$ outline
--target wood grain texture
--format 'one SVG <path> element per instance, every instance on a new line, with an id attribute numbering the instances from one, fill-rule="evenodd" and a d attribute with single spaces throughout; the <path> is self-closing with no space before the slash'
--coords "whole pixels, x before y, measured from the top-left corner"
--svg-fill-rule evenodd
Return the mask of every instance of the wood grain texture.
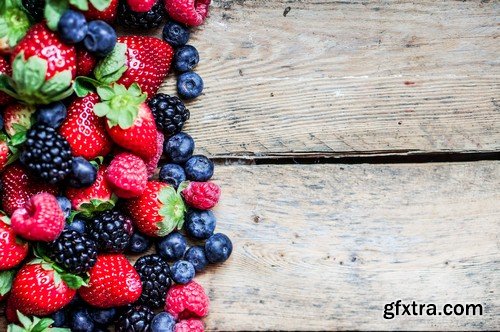
<path id="1" fill-rule="evenodd" d="M 500 224 L 500 161 L 446 164 L 354 165 L 227 166 L 218 168 L 215 179 L 223 188 L 222 201 L 215 211 L 218 221 L 218 231 L 226 233 L 234 240 L 234 253 L 229 261 L 197 277 L 206 288 L 212 301 L 212 310 L 206 322 L 210 330 L 230 331 L 263 330 L 335 330 L 340 329 L 383 330 L 391 329 L 444 330 L 494 329 L 500 326 L 499 310 L 500 262 L 499 244 Z M 383 320 L 383 304 L 398 300 L 440 304 L 449 303 L 481 303 L 484 307 L 484 315 L 475 317 L 426 317 L 404 316 L 389 320 Z"/>
<path id="2" fill-rule="evenodd" d="M 230 0 L 214 2 L 209 22 L 193 33 L 191 43 L 200 50 L 201 62 L 197 70 L 205 80 L 205 94 L 189 105 L 193 115 L 187 129 L 195 138 L 201 151 L 213 157 L 245 157 L 250 159 L 263 157 L 384 155 L 453 152 L 500 152 L 500 133 L 499 26 L 500 4 L 496 1 L 303 1 Z M 175 77 L 169 77 L 161 91 L 175 93 Z M 287 6 L 291 10 L 284 16 Z"/>

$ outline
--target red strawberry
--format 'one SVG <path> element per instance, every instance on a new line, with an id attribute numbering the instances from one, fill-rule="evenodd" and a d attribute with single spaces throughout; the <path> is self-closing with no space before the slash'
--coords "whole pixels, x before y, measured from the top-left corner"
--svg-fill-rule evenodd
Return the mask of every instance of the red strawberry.
<path id="1" fill-rule="evenodd" d="M 67 140 L 70 145 L 72 152 L 75 157 L 81 156 L 88 160 L 94 159 L 100 156 L 105 156 L 110 152 L 112 145 L 111 140 L 106 132 L 104 120 L 95 115 L 93 111 L 95 104 L 99 102 L 99 97 L 94 92 L 82 98 L 76 98 L 71 104 L 68 109 L 68 114 L 66 119 L 59 130 L 61 135 Z"/>
<path id="2" fill-rule="evenodd" d="M 44 22 L 32 26 L 26 35 L 16 47 L 11 56 L 11 61 L 13 70 L 12 79 L 9 79 L 6 87 L 2 88 L 4 92 L 8 92 L 12 96 L 29 104 L 47 104 L 51 102 L 63 99 L 72 94 L 72 81 L 75 77 L 76 71 L 76 51 L 74 47 L 63 43 L 56 34 L 48 29 Z M 37 68 L 36 72 L 33 68 Z"/>
<path id="3" fill-rule="evenodd" d="M 105 84 L 109 84 L 115 81 L 128 87 L 137 82 L 143 91 L 151 97 L 156 93 L 163 82 L 169 71 L 173 56 L 173 48 L 166 42 L 156 37 L 142 36 L 120 36 L 113 52 L 99 64 L 94 72 L 97 80 Z"/>
<path id="4" fill-rule="evenodd" d="M 185 189 L 182 190 L 182 194 L 187 205 L 194 208 L 202 210 L 208 210 L 214 207 L 218 203 L 220 196 L 221 192 L 220 187 L 216 184 L 212 182 L 190 182 Z"/>
<path id="5" fill-rule="evenodd" d="M 6 107 L 3 113 L 4 124 L 5 130 L 9 136 L 13 136 L 17 133 L 24 131 L 26 131 L 31 128 L 32 120 L 32 115 L 35 113 L 36 109 L 35 107 L 19 103 L 13 103 Z"/>
<path id="6" fill-rule="evenodd" d="M 99 9 L 94 6 L 95 3 L 98 3 L 98 1 L 94 1 L 89 3 L 89 9 L 83 13 L 88 21 L 95 20 L 102 20 L 112 24 L 116 17 L 119 0 L 111 0 L 108 6 L 104 8 L 99 8 Z M 99 1 L 102 2 L 104 1 Z"/>
<path id="7" fill-rule="evenodd" d="M 203 332 L 205 331 L 203 322 L 200 320 L 192 318 L 188 319 L 179 321 L 175 326 L 175 328 L 174 332 Z"/>
<path id="8" fill-rule="evenodd" d="M 58 191 L 57 187 L 40 181 L 27 173 L 21 165 L 17 164 L 13 164 L 6 167 L 5 171 L 1 174 L 2 190 L 2 202 L 3 210 L 10 216 L 15 210 L 24 206 L 29 200 L 33 196 L 40 193 L 45 192 L 56 195 Z"/>
<path id="9" fill-rule="evenodd" d="M 13 230 L 10 226 L 6 224 L 2 221 L 0 221 L 0 271 L 8 270 L 13 268 L 19 265 L 26 257 L 28 253 L 28 243 L 22 241 L 16 238 L 15 234 Z M 0 295 L 5 295 L 5 293 L 2 294 L 2 290 L 0 286 Z M 0 284 L 1 286 L 1 279 Z"/>
<path id="10" fill-rule="evenodd" d="M 131 10 L 135 12 L 148 12 L 154 5 L 158 0 L 127 0 L 127 3 Z"/>
<path id="11" fill-rule="evenodd" d="M 147 160 L 148 160 L 157 154 L 156 138 L 156 124 L 152 113 L 148 105 L 145 103 L 146 95 L 142 93 L 137 84 L 133 84 L 127 89 L 122 85 L 116 84 L 112 87 L 99 87 L 97 90 L 102 102 L 95 105 L 94 109 L 94 113 L 101 117 L 107 116 L 106 126 L 108 133 L 114 142 L 120 146 Z"/>
<path id="12" fill-rule="evenodd" d="M 9 301 L 12 300 L 12 306 L 26 315 L 31 315 L 44 316 L 49 315 L 63 308 L 72 300 L 76 293 L 75 289 L 69 287 L 77 288 L 82 281 L 74 276 L 59 273 L 52 269 L 51 265 L 40 260 L 35 260 L 21 268 L 14 279 Z"/>
<path id="13" fill-rule="evenodd" d="M 127 209 L 136 227 L 143 233 L 149 236 L 156 237 L 166 236 L 175 229 L 181 229 L 184 221 L 184 214 L 186 210 L 185 206 L 180 196 L 173 187 L 168 184 L 157 181 L 149 181 L 145 190 L 141 196 L 137 198 L 129 200 L 127 205 Z"/>
<path id="14" fill-rule="evenodd" d="M 83 300 L 94 307 L 103 308 L 108 308 L 128 305 L 136 301 L 140 296 L 142 292 L 142 284 L 139 275 L 124 255 L 120 254 L 102 254 L 97 257 L 97 262 L 90 271 L 90 280 L 87 287 L 83 287 L 79 289 L 79 294 Z"/>
<path id="15" fill-rule="evenodd" d="M 91 75 L 97 63 L 97 58 L 85 49 L 83 48 L 77 48 L 77 65 L 78 63 L 76 74 L 78 76 L 87 76 Z"/>
<path id="16" fill-rule="evenodd" d="M 11 221 L 12 228 L 16 234 L 26 239 L 34 241 L 43 241 L 47 242 L 54 241 L 60 234 L 64 228 L 65 224 L 65 216 L 59 205 L 55 196 L 47 193 L 41 193 L 32 197 L 25 206 L 18 209 L 12 214 Z"/>
<path id="17" fill-rule="evenodd" d="M 4 74 L 10 76 L 12 75 L 12 71 L 11 67 L 9 63 L 4 57 L 0 56 L 0 75 Z M 3 92 L 0 92 L 0 106 L 8 104 L 12 99 L 13 98 Z"/>
<path id="18" fill-rule="evenodd" d="M 146 188 L 148 178 L 146 165 L 142 159 L 130 153 L 121 153 L 114 158 L 108 167 L 106 173 L 106 178 L 108 182 L 112 187 L 115 194 L 121 198 L 130 198 L 140 196 Z"/>
<path id="19" fill-rule="evenodd" d="M 89 187 L 81 189 L 73 188 L 69 187 L 66 191 L 66 196 L 71 202 L 73 209 L 81 212 L 85 216 L 89 217 L 95 212 L 108 210 L 112 208 L 115 204 L 112 198 L 112 192 L 110 187 L 105 178 L 106 168 L 105 166 L 100 166 L 97 175 L 96 181 Z"/>
<path id="20" fill-rule="evenodd" d="M 14 305 L 14 301 L 13 301 L 11 296 L 8 296 L 7 303 L 5 311 L 5 315 L 7 319 L 7 321 L 12 323 L 16 323 L 18 322 L 17 309 Z"/>
<path id="21" fill-rule="evenodd" d="M 6 141 L 0 138 L 0 172 L 2 171 L 7 164 L 8 160 L 9 160 L 10 152 L 8 145 Z"/>
<path id="22" fill-rule="evenodd" d="M 157 146 L 157 151 L 156 155 L 152 158 L 146 161 L 146 165 L 148 174 L 148 177 L 152 177 L 154 174 L 158 165 L 158 163 L 162 156 L 163 152 L 163 147 L 165 139 L 164 135 L 161 131 L 157 130 L 157 138 L 156 142 Z"/>
<path id="23" fill-rule="evenodd" d="M 198 26 L 202 24 L 208 15 L 209 7 L 211 0 L 165 0 L 165 7 L 168 14 L 172 19 L 181 23 L 185 24 L 189 26 Z"/>
<path id="24" fill-rule="evenodd" d="M 202 286 L 194 281 L 192 281 L 184 285 L 180 284 L 172 286 L 168 291 L 166 299 L 165 310 L 175 318 L 204 317 L 208 315 L 210 302 Z"/>

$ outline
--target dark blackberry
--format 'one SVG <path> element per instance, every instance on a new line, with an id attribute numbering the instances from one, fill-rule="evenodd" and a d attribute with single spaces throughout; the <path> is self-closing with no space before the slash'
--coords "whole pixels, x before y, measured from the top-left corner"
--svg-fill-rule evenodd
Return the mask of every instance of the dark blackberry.
<path id="1" fill-rule="evenodd" d="M 163 1 L 157 0 L 151 9 L 147 12 L 134 12 L 129 6 L 125 0 L 121 0 L 119 4 L 118 11 L 118 21 L 125 26 L 130 28 L 151 29 L 157 27 L 161 24 L 164 19 L 166 15 L 165 10 L 163 5 Z"/>
<path id="2" fill-rule="evenodd" d="M 24 7 L 29 14 L 33 19 L 33 20 L 37 22 L 41 21 L 44 17 L 44 10 L 46 1 L 44 0 L 22 0 L 22 3 Z"/>
<path id="3" fill-rule="evenodd" d="M 134 267 L 140 276 L 143 288 L 141 297 L 139 299 L 139 303 L 147 304 L 154 308 L 159 308 L 164 306 L 167 292 L 171 285 L 170 270 L 168 263 L 159 255 L 153 254 L 151 255 L 143 256 L 136 261 Z"/>
<path id="4" fill-rule="evenodd" d="M 72 156 L 69 143 L 54 129 L 43 124 L 36 124 L 27 132 L 27 139 L 22 153 L 20 157 L 21 162 L 31 171 L 45 181 L 54 184 L 63 181 L 71 171 L 72 165 Z"/>
<path id="5" fill-rule="evenodd" d="M 152 321 L 154 317 L 153 311 L 149 308 L 145 306 L 141 305 L 132 306 L 118 318 L 115 327 L 116 332 L 143 332 L 150 331 Z"/>
<path id="6" fill-rule="evenodd" d="M 97 257 L 97 248 L 95 242 L 84 235 L 82 235 L 73 230 L 65 229 L 57 239 L 47 245 L 46 253 L 53 261 L 59 265 L 66 271 L 73 274 L 81 275 L 87 272 L 95 265 Z"/>
<path id="7" fill-rule="evenodd" d="M 149 105 L 152 111 L 157 124 L 167 135 L 171 135 L 179 133 L 182 129 L 185 123 L 190 117 L 190 113 L 181 100 L 177 97 L 161 93 L 157 94 L 149 101 Z"/>
<path id="8" fill-rule="evenodd" d="M 104 252 L 116 252 L 114 253 L 122 252 L 127 248 L 130 238 L 133 232 L 132 224 L 131 220 L 118 210 L 109 210 L 101 213 L 94 217 L 87 225 L 87 231 L 90 238 L 96 242 L 98 250 Z"/>

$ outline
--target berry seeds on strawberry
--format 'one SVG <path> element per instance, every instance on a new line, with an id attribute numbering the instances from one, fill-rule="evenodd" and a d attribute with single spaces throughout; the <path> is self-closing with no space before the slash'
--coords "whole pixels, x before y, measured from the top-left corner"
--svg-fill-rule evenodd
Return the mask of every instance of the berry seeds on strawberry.
<path id="1" fill-rule="evenodd" d="M 2 239 L 0 242 L 0 271 L 9 270 L 19 265 L 26 257 L 28 253 L 28 243 L 21 240 L 17 238 L 12 228 L 7 224 L 0 220 L 0 239 Z M 1 293 L 2 291 L 0 286 L 0 295 L 6 295 Z M 6 216 L 4 216 L 1 218 L 5 220 Z"/>

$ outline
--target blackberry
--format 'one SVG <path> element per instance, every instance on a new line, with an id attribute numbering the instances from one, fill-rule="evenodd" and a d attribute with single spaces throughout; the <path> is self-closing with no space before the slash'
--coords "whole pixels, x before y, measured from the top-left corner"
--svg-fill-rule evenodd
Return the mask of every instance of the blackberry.
<path id="1" fill-rule="evenodd" d="M 33 20 L 37 22 L 41 21 L 44 17 L 44 10 L 46 1 L 44 0 L 22 0 L 22 4 L 26 10 L 33 19 Z"/>
<path id="2" fill-rule="evenodd" d="M 154 317 L 153 311 L 149 308 L 145 306 L 141 305 L 132 306 L 118 318 L 114 329 L 118 332 L 143 332 L 150 331 L 152 321 Z"/>
<path id="3" fill-rule="evenodd" d="M 116 252 L 114 253 L 122 252 L 126 249 L 133 231 L 131 220 L 118 210 L 109 210 L 101 213 L 94 217 L 87 225 L 88 233 L 89 237 L 96 242 L 98 250 L 104 252 Z"/>
<path id="4" fill-rule="evenodd" d="M 185 123 L 190 117 L 190 113 L 181 100 L 177 97 L 161 93 L 157 94 L 149 101 L 149 105 L 152 111 L 157 124 L 166 134 L 171 135 L 179 133 L 182 129 Z"/>
<path id="5" fill-rule="evenodd" d="M 47 255 L 56 263 L 72 274 L 81 275 L 87 272 L 95 265 L 97 257 L 97 248 L 95 242 L 73 230 L 65 229 L 57 239 L 47 245 Z"/>
<path id="6" fill-rule="evenodd" d="M 71 171 L 72 165 L 72 156 L 69 143 L 54 129 L 43 124 L 36 124 L 27 132 L 27 139 L 22 153 L 20 157 L 21 162 L 31 171 L 45 181 L 51 184 L 54 184 L 63 181 Z"/>
<path id="7" fill-rule="evenodd" d="M 137 260 L 134 266 L 141 279 L 143 288 L 141 296 L 139 299 L 139 303 L 147 304 L 154 308 L 164 307 L 167 292 L 171 285 L 170 270 L 168 263 L 159 255 L 153 254 L 151 255 L 144 256 Z"/>
<path id="8" fill-rule="evenodd" d="M 157 27 L 161 24 L 164 19 L 166 15 L 164 7 L 162 1 L 158 0 L 148 12 L 134 12 L 129 6 L 126 1 L 122 0 L 119 4 L 118 10 L 119 22 L 127 27 L 145 29 L 151 29 Z"/>

